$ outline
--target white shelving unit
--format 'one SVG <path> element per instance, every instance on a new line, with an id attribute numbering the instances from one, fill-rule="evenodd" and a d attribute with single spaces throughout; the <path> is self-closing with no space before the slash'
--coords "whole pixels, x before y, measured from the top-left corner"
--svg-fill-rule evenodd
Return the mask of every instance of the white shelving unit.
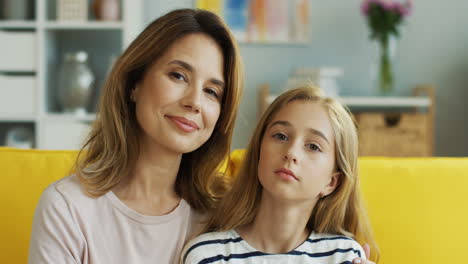
<path id="1" fill-rule="evenodd" d="M 26 57 L 31 67 L 25 65 L 14 67 L 0 63 L 0 146 L 5 144 L 5 136 L 10 128 L 22 126 L 34 131 L 34 147 L 40 149 L 77 149 L 80 145 L 83 138 L 89 130 L 89 125 L 96 117 L 92 106 L 85 115 L 63 113 L 57 105 L 55 97 L 57 86 L 57 73 L 65 53 L 82 50 L 88 53 L 90 66 L 96 78 L 94 88 L 97 95 L 104 81 L 112 59 L 121 54 L 122 50 L 127 46 L 142 29 L 143 7 L 143 0 L 120 0 L 121 21 L 98 21 L 93 17 L 91 9 L 94 0 L 88 0 L 88 21 L 63 21 L 57 20 L 56 8 L 58 0 L 35 0 L 34 18 L 28 21 L 14 20 L 0 20 L 0 47 L 4 49 L 1 37 L 6 38 L 14 43 L 17 39 L 16 35 L 28 37 L 34 41 L 25 41 L 24 45 L 31 45 L 26 50 L 34 55 Z M 25 80 L 31 85 L 23 85 L 22 90 L 16 87 L 15 82 Z M 12 50 L 20 55 L 25 54 L 20 50 Z M 93 100 L 97 103 L 97 96 Z"/>
<path id="2" fill-rule="evenodd" d="M 376 97 L 368 96 L 370 97 L 351 96 L 346 97 L 339 97 L 338 100 L 345 105 L 349 107 L 365 107 L 388 108 L 415 107 L 418 108 L 427 108 L 431 106 L 431 101 L 430 97 L 381 97 Z M 267 98 L 267 103 L 271 104 L 277 96 L 275 95 L 269 95 Z"/>

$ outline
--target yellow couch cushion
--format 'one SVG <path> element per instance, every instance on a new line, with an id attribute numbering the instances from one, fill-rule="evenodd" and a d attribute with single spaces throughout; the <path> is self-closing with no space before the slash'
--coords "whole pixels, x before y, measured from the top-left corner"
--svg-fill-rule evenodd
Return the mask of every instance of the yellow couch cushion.
<path id="1" fill-rule="evenodd" d="M 77 154 L 75 151 L 55 151 L 23 150 L 8 148 L 0 148 L 0 170 L 1 174 L 0 201 L 0 210 L 1 214 L 0 227 L 0 247 L 2 252 L 1 263 L 27 263 L 27 255 L 34 211 L 40 196 L 45 188 L 53 182 L 69 174 Z"/>
<path id="2" fill-rule="evenodd" d="M 376 238 L 381 250 L 381 263 L 387 264 L 444 263 L 465 263 L 468 258 L 468 244 L 465 240 L 468 235 L 468 193 L 468 158 L 360 158 L 359 163 L 363 192 Z M 0 247 L 4 253 L 2 257 L 2 263 L 26 263 L 34 209 L 43 190 L 51 183 L 69 174 L 77 153 L 73 151 L 47 151 L 0 148 L 0 167 L 2 182 L 0 189 L 0 210 L 2 214 L 0 225 Z M 239 150 L 233 151 L 228 174 L 237 171 L 244 152 Z"/>
<path id="3" fill-rule="evenodd" d="M 468 158 L 361 158 L 359 163 L 360 167 L 363 194 L 368 206 L 369 215 L 372 223 L 377 242 L 381 249 L 381 263 L 385 264 L 402 263 L 466 263 L 468 259 L 468 208 Z"/>

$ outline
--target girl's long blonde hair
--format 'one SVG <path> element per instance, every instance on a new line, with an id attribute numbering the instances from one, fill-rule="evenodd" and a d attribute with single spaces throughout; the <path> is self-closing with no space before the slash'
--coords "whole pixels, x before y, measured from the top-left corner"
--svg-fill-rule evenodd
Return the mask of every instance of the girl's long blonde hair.
<path id="1" fill-rule="evenodd" d="M 262 116 L 254 132 L 244 156 L 242 164 L 229 192 L 225 195 L 209 220 L 204 232 L 229 230 L 251 223 L 255 218 L 260 205 L 261 194 L 263 189 L 258 179 L 258 166 L 260 155 L 261 143 L 266 129 L 278 111 L 291 101 L 308 101 L 320 104 L 326 109 L 332 124 L 335 141 L 336 169 L 342 173 L 339 185 L 334 192 L 318 200 L 310 216 L 307 228 L 311 231 L 322 233 L 338 234 L 353 237 L 360 243 L 368 243 L 371 247 L 371 259 L 377 260 L 379 254 L 378 249 L 372 235 L 370 224 L 360 194 L 360 186 L 358 174 L 358 140 L 356 127 L 351 114 L 345 107 L 334 99 L 321 95 L 321 90 L 315 87 L 308 86 L 286 91 L 273 102 Z"/>
<path id="2" fill-rule="evenodd" d="M 217 169 L 225 157 L 229 156 L 232 135 L 243 84 L 243 71 L 239 53 L 235 40 L 222 20 L 216 15 L 208 11 L 189 9 L 181 9 L 170 12 L 154 21 L 137 37 L 117 60 L 104 85 L 99 105 L 99 109 L 96 121 L 92 124 L 92 129 L 80 152 L 76 165 L 77 174 L 82 185 L 88 194 L 95 197 L 105 194 L 129 175 L 134 166 L 139 153 L 139 143 L 138 136 L 140 128 L 136 119 L 135 110 L 135 105 L 130 99 L 130 92 L 143 77 L 149 67 L 168 50 L 171 45 L 187 34 L 198 33 L 205 34 L 215 40 L 222 50 L 224 59 L 224 76 L 226 84 L 225 91 L 221 105 L 221 113 L 211 137 L 201 147 L 190 153 L 183 154 L 175 186 L 176 192 L 194 208 L 204 212 L 213 206 L 215 199 L 211 186 L 217 177 Z"/>

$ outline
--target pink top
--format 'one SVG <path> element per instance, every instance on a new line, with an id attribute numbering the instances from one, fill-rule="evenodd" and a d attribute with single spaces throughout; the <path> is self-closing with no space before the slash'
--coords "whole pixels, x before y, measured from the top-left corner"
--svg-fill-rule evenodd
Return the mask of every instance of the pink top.
<path id="1" fill-rule="evenodd" d="M 76 176 L 72 175 L 54 183 L 45 190 L 36 209 L 29 252 L 29 263 L 81 263 L 85 264 L 100 263 L 126 264 L 131 263 L 178 263 L 180 253 L 186 240 L 200 227 L 201 218 L 189 205 L 185 200 L 181 200 L 176 209 L 166 215 L 160 216 L 151 216 L 143 215 L 128 207 L 111 191 L 98 198 L 92 198 L 84 194 Z"/>

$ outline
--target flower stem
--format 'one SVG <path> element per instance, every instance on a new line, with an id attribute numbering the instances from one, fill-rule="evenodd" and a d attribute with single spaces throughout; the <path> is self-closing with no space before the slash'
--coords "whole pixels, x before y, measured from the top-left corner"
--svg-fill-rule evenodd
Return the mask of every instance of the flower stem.
<path id="1" fill-rule="evenodd" d="M 393 90 L 394 78 L 393 80 L 392 70 L 392 66 L 390 58 L 389 49 L 389 37 L 385 37 L 381 39 L 381 46 L 380 69 L 380 77 L 379 79 L 380 89 L 383 94 L 388 94 Z"/>

